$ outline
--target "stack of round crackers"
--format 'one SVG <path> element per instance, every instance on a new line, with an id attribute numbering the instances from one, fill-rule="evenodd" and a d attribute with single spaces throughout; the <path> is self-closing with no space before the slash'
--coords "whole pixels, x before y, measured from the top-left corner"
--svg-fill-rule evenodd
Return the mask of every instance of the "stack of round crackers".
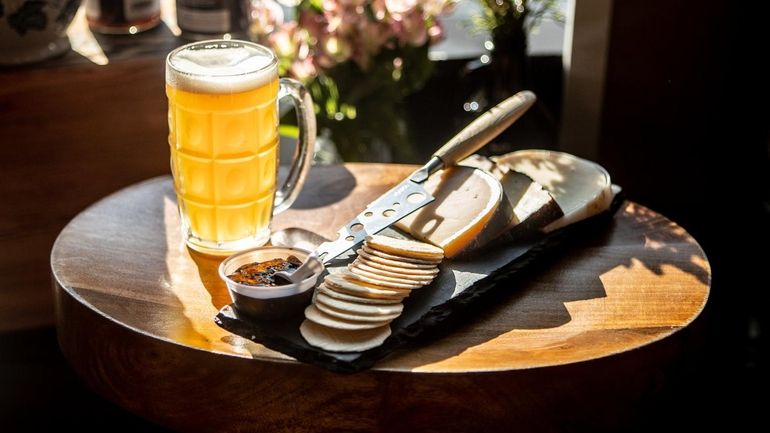
<path id="1" fill-rule="evenodd" d="M 402 300 L 409 296 L 412 290 L 430 284 L 439 271 L 438 266 L 443 258 L 443 249 L 423 242 L 392 238 L 379 235 L 367 236 L 362 249 L 357 250 L 358 256 L 346 269 L 326 276 L 324 282 L 316 289 L 312 304 L 305 309 L 306 320 L 301 324 L 300 331 L 304 339 L 311 345 L 325 350 L 337 352 L 349 352 L 366 350 L 380 345 L 391 333 L 390 322 L 399 316 L 403 309 Z"/>

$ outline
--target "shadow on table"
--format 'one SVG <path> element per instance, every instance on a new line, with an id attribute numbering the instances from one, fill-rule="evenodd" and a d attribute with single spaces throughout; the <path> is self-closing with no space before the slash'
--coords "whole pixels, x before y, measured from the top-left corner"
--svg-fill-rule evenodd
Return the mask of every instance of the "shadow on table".
<path id="1" fill-rule="evenodd" d="M 353 191 L 357 184 L 356 179 L 350 171 L 343 165 L 331 165 L 327 166 L 314 166 L 311 170 L 305 183 L 296 201 L 291 208 L 302 210 L 319 208 L 333 204 L 343 200 Z"/>
<path id="2" fill-rule="evenodd" d="M 414 368 L 442 361 L 515 330 L 544 330 L 568 325 L 573 319 L 567 307 L 568 303 L 609 297 L 601 277 L 612 271 L 624 272 L 640 264 L 655 277 L 663 278 L 669 266 L 692 276 L 707 287 L 710 283 L 710 272 L 702 250 L 686 231 L 672 222 L 642 206 L 626 202 L 607 230 L 596 236 L 573 240 L 555 255 L 546 258 L 502 281 L 480 301 L 456 312 L 444 325 L 430 329 L 420 343 L 411 345 L 407 351 L 418 351 L 425 341 L 435 341 L 454 332 L 462 332 L 461 345 L 444 344 L 441 351 L 424 350 L 418 355 L 399 360 L 399 365 Z M 575 272 L 561 272 L 558 269 L 579 269 Z M 600 259 L 591 258 L 601 253 Z M 612 247 L 598 249 L 608 245 Z"/>

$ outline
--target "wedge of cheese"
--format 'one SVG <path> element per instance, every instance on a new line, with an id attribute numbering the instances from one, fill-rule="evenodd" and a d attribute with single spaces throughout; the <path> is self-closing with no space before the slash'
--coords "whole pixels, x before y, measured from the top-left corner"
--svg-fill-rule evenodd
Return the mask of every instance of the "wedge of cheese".
<path id="1" fill-rule="evenodd" d="M 456 164 L 480 169 L 490 173 L 499 179 L 501 179 L 504 173 L 509 170 L 507 168 L 498 166 L 494 161 L 487 157 L 476 154 L 472 154 Z"/>
<path id="2" fill-rule="evenodd" d="M 502 243 L 515 241 L 538 232 L 549 224 L 561 218 L 564 214 L 557 202 L 545 188 L 525 174 L 511 170 L 495 170 L 499 174 L 504 193 L 512 209 L 513 218 L 507 228 L 502 232 L 498 234 L 494 243 Z"/>
<path id="3" fill-rule="evenodd" d="M 512 207 L 508 202 L 500 182 L 491 174 L 483 170 L 465 166 L 453 166 L 433 174 L 425 183 L 425 188 L 435 197 L 435 201 L 397 222 L 396 227 L 410 234 L 417 239 L 428 242 L 443 248 L 446 257 L 451 258 L 472 251 L 492 241 L 496 235 L 509 226 L 514 217 Z"/>
<path id="4" fill-rule="evenodd" d="M 491 158 L 500 167 L 525 174 L 548 190 L 565 215 L 546 226 L 543 231 L 550 232 L 597 214 L 609 208 L 614 196 L 609 173 L 601 166 L 593 162 L 562 152 L 539 150 L 523 150 Z"/>
<path id="5" fill-rule="evenodd" d="M 537 232 L 546 225 L 560 218 L 563 214 L 557 203 L 544 188 L 525 175 L 512 171 L 501 173 L 499 181 L 486 170 L 464 166 L 456 166 L 435 174 L 426 182 L 426 189 L 437 198 L 434 202 L 396 223 L 397 227 L 409 233 L 416 238 L 443 247 L 445 256 L 452 258 L 478 252 L 482 247 L 513 241 Z"/>

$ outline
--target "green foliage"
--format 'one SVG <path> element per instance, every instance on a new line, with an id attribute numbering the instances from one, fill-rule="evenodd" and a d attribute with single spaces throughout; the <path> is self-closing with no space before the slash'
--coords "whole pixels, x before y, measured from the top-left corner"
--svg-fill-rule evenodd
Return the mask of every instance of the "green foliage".
<path id="1" fill-rule="evenodd" d="M 374 157 L 379 153 L 371 146 L 386 145 L 400 158 L 409 158 L 411 151 L 408 147 L 401 115 L 403 98 L 420 89 L 431 75 L 434 65 L 428 58 L 428 44 L 418 47 L 409 46 L 396 50 L 383 50 L 375 58 L 370 68 L 365 72 L 354 62 L 345 62 L 318 76 L 307 84 L 313 98 L 319 126 L 328 129 L 337 148 L 345 160 L 366 160 Z"/>
<path id="2" fill-rule="evenodd" d="M 564 17 L 558 7 L 560 0 L 476 0 L 482 5 L 482 13 L 472 18 L 474 27 L 494 33 L 512 33 L 522 29 L 529 31 L 535 28 L 546 18 L 557 22 L 564 22 Z"/>
<path id="3" fill-rule="evenodd" d="M 349 107 L 357 107 L 368 99 L 375 98 L 384 108 L 400 101 L 403 97 L 420 89 L 431 75 L 434 66 L 427 56 L 428 44 L 420 47 L 408 46 L 398 50 L 383 50 L 374 59 L 372 66 L 365 72 L 354 62 L 344 62 L 314 78 L 308 85 L 314 100 L 319 102 L 315 111 L 326 119 L 339 121 L 343 118 L 355 118 L 357 110 Z"/>

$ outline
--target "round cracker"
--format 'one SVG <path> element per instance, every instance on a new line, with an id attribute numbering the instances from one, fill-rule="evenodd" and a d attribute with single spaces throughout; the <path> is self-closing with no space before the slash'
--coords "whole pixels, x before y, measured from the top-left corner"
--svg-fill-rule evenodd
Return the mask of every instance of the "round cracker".
<path id="1" fill-rule="evenodd" d="M 315 307 L 322 312 L 330 316 L 347 321 L 356 322 L 377 323 L 381 324 L 384 322 L 388 323 L 399 316 L 401 312 L 374 316 L 370 315 L 365 315 L 358 313 L 352 313 L 338 310 L 320 302 L 316 302 Z"/>
<path id="2" fill-rule="evenodd" d="M 405 298 L 408 297 L 409 293 L 404 293 L 407 291 L 397 290 L 396 292 L 371 288 L 369 287 L 360 287 L 362 286 L 352 287 L 355 285 L 341 287 L 337 287 L 332 285 L 327 286 L 332 290 L 358 297 L 385 300 L 389 300 L 399 302 Z"/>
<path id="3" fill-rule="evenodd" d="M 365 276 L 348 271 L 344 274 L 344 278 L 355 282 L 356 283 L 361 283 L 361 282 L 381 288 L 387 289 L 410 290 L 422 287 L 421 283 L 390 281 L 394 279 L 387 280 L 385 277 L 375 277 Z"/>
<path id="4" fill-rule="evenodd" d="M 402 239 L 398 239 L 381 235 L 370 235 L 365 238 L 365 245 L 369 246 L 380 251 L 404 257 L 415 258 L 425 258 L 440 259 L 444 257 L 444 252 L 441 248 L 424 242 Z"/>
<path id="5" fill-rule="evenodd" d="M 388 272 L 411 276 L 427 277 L 434 278 L 439 272 L 439 268 L 435 267 L 431 269 L 420 269 L 406 268 L 398 266 L 393 266 L 373 261 L 365 257 L 359 256 L 355 262 L 359 264 L 362 264 L 368 267 L 377 269 Z"/>
<path id="6" fill-rule="evenodd" d="M 391 333 L 390 325 L 386 325 L 376 328 L 365 330 L 353 331 L 349 331 L 325 327 L 309 320 L 304 320 L 300 327 L 300 332 L 305 341 L 312 346 L 333 352 L 355 352 L 370 349 L 381 345 Z"/>
<path id="7" fill-rule="evenodd" d="M 316 294 L 321 294 L 321 293 L 330 297 L 344 301 L 355 302 L 360 304 L 377 305 L 390 305 L 399 304 L 403 298 L 387 299 L 382 299 L 357 296 L 342 292 L 336 291 L 322 284 L 316 290 Z"/>
<path id="8" fill-rule="evenodd" d="M 389 276 L 371 272 L 361 268 L 356 264 L 349 264 L 348 268 L 350 272 L 359 276 L 370 278 L 375 280 L 393 283 L 410 284 L 421 286 L 429 284 L 432 279 L 431 278 L 425 279 L 426 278 L 420 279 L 411 278 L 401 275 L 397 277 Z"/>
<path id="9" fill-rule="evenodd" d="M 305 308 L 305 315 L 306 319 L 327 327 L 338 329 L 355 331 L 356 330 L 365 330 L 375 328 L 388 324 L 391 320 L 384 320 L 373 322 L 348 320 L 329 315 L 317 308 L 315 304 L 312 304 Z"/>
<path id="10" fill-rule="evenodd" d="M 403 310 L 403 303 L 391 304 L 366 304 L 350 301 L 346 301 L 338 299 L 322 293 L 317 293 L 314 302 L 317 304 L 323 304 L 336 310 L 347 313 L 364 315 L 377 317 L 386 316 L 393 314 L 400 314 Z"/>
<path id="11" fill-rule="evenodd" d="M 362 249 L 369 254 L 381 257 L 387 259 L 399 262 L 404 262 L 408 263 L 421 264 L 436 265 L 442 261 L 442 258 L 413 258 L 385 252 L 376 249 L 364 243 Z"/>
<path id="12" fill-rule="evenodd" d="M 409 274 L 391 270 L 387 270 L 373 267 L 362 261 L 357 260 L 347 266 L 353 272 L 355 272 L 353 268 L 367 273 L 385 277 L 396 278 L 407 281 L 416 282 L 423 284 L 429 284 L 434 278 L 435 274 L 431 275 Z"/>
<path id="13" fill-rule="evenodd" d="M 379 286 L 372 285 L 361 282 L 354 282 L 347 279 L 338 274 L 330 274 L 325 277 L 325 283 L 328 288 L 332 290 L 362 297 L 383 299 L 400 300 L 409 295 L 409 291 L 402 289 L 386 288 Z"/>
<path id="14" fill-rule="evenodd" d="M 360 249 L 356 251 L 360 259 L 362 257 L 368 260 L 387 265 L 411 269 L 426 270 L 432 270 L 437 268 L 437 263 L 413 263 L 389 259 L 371 254 L 363 249 Z"/>

